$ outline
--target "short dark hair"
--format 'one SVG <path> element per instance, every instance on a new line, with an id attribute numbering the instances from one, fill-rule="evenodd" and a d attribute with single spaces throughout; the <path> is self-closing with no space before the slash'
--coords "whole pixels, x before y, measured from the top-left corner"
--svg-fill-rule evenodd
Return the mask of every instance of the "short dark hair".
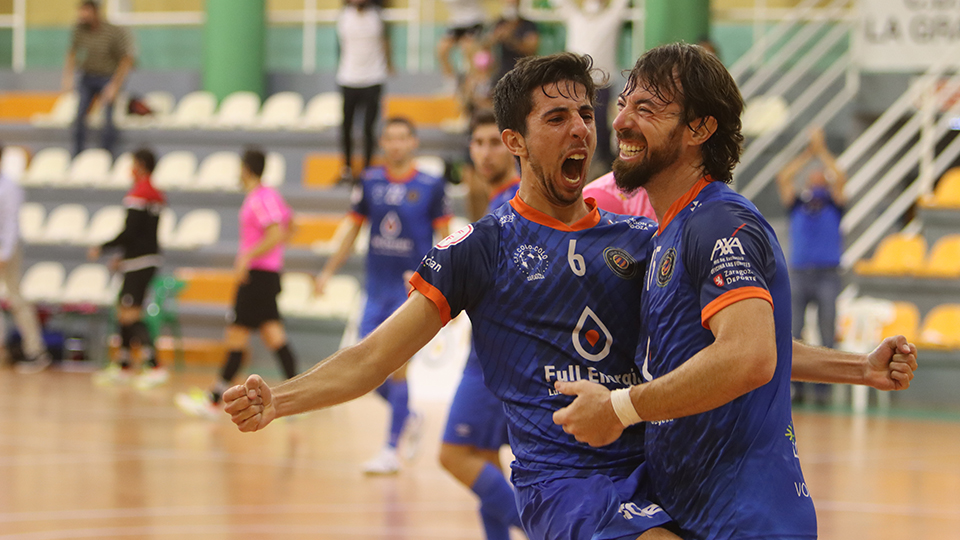
<path id="1" fill-rule="evenodd" d="M 593 67 L 593 59 L 588 55 L 581 55 L 573 53 L 559 53 L 547 56 L 531 56 L 520 59 L 514 68 L 509 72 L 496 84 L 493 95 L 494 108 L 499 130 L 510 129 L 526 136 L 526 120 L 533 108 L 533 91 L 538 88 L 547 95 L 546 85 L 567 81 L 583 85 L 591 105 L 595 105 L 597 85 L 593 76 L 598 75 L 602 85 L 606 83 L 607 74 Z"/>
<path id="2" fill-rule="evenodd" d="M 406 126 L 412 136 L 417 137 L 417 131 L 415 126 L 412 120 L 407 117 L 403 116 L 393 116 L 386 119 L 384 124 L 384 128 L 391 125 L 397 124 Z"/>
<path id="3" fill-rule="evenodd" d="M 152 151 L 146 148 L 142 148 L 134 152 L 133 157 L 134 161 L 140 163 L 147 172 L 152 174 L 156 164 L 156 156 Z"/>
<path id="4" fill-rule="evenodd" d="M 248 171 L 257 177 L 261 177 L 265 167 L 265 155 L 261 150 L 253 148 L 248 148 L 243 153 L 241 157 L 241 164 L 246 167 Z"/>
<path id="5" fill-rule="evenodd" d="M 96 12 L 100 11 L 99 10 L 99 2 L 94 0 L 85 0 L 80 4 L 80 8 L 89 8 Z"/>
<path id="6" fill-rule="evenodd" d="M 639 87 L 643 87 L 665 103 L 676 102 L 681 106 L 681 121 L 687 125 L 699 119 L 703 122 L 706 117 L 713 117 L 717 122 L 717 130 L 702 146 L 703 168 L 715 180 L 731 183 L 733 170 L 739 161 L 744 137 L 741 132 L 741 116 L 744 106 L 743 99 L 734 79 L 716 56 L 702 47 L 681 42 L 659 46 L 648 51 L 639 58 L 629 75 L 624 94 L 629 94 Z"/>
<path id="7" fill-rule="evenodd" d="M 481 126 L 493 124 L 493 125 L 497 125 L 497 121 L 496 116 L 492 110 L 488 109 L 480 109 L 473 114 L 470 125 L 469 134 L 472 136 L 475 131 Z"/>

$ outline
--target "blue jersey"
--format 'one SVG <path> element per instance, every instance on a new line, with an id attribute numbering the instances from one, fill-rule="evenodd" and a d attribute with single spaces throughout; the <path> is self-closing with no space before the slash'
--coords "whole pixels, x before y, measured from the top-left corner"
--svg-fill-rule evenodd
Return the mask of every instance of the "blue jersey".
<path id="1" fill-rule="evenodd" d="M 835 202 L 828 188 L 819 187 L 809 190 L 805 190 L 798 196 L 789 212 L 790 224 L 790 236 L 792 243 L 790 262 L 793 269 L 834 268 L 840 266 L 843 244 L 840 227 L 844 209 Z"/>
<path id="2" fill-rule="evenodd" d="M 647 424 L 646 447 L 652 494 L 683 529 L 682 537 L 694 539 L 817 538 L 815 510 L 801 472 L 792 422 L 789 391 L 792 357 L 790 288 L 786 263 L 773 230 L 753 204 L 721 182 L 710 182 L 704 179 L 670 208 L 653 240 L 642 300 L 642 312 L 647 342 L 642 372 L 647 380 L 666 375 L 715 341 L 707 325 L 710 317 L 731 304 L 747 298 L 760 298 L 773 303 L 778 364 L 772 381 L 716 409 L 693 416 Z"/>
<path id="3" fill-rule="evenodd" d="M 515 460 L 513 464 L 513 483 L 520 487 L 551 479 L 606 474 L 615 478 L 627 478 L 643 461 L 643 431 L 638 425 L 627 429 L 618 441 L 600 449 L 578 442 L 552 421 L 553 412 L 571 403 L 573 398 L 555 393 L 555 381 L 588 379 L 616 389 L 641 382 L 635 360 L 640 324 L 637 313 L 647 243 L 656 225 L 648 219 L 611 214 L 592 208 L 590 214 L 570 227 L 532 208 L 516 197 L 493 213 L 449 236 L 428 253 L 412 281 L 415 288 L 436 304 L 445 323 L 465 309 L 473 323 L 475 345 L 487 387 L 504 403 Z"/>
<path id="4" fill-rule="evenodd" d="M 354 189 L 351 214 L 358 221 L 369 220 L 371 227 L 370 238 L 366 264 L 366 286 L 368 297 L 374 298 L 406 297 L 403 273 L 416 269 L 423 256 L 434 244 L 434 228 L 450 220 L 449 204 L 445 194 L 443 181 L 415 170 L 405 178 L 391 178 L 384 167 L 373 167 L 365 171 L 361 185 Z"/>

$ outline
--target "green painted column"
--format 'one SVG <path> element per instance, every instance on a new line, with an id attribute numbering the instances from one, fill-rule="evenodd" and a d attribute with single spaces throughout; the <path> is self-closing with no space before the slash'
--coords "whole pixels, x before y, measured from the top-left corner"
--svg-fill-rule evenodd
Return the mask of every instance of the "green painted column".
<path id="1" fill-rule="evenodd" d="M 710 23 L 710 0 L 645 0 L 645 17 L 644 40 L 645 48 L 649 49 L 657 46 L 682 40 L 688 43 L 696 43 L 703 37 L 709 35 Z"/>
<path id="2" fill-rule="evenodd" d="M 206 17 L 203 40 L 203 72 L 202 77 L 204 89 L 211 92 L 220 100 L 232 92 L 241 91 L 251 91 L 263 96 L 265 88 L 265 49 L 266 21 L 265 0 L 206 0 Z"/>

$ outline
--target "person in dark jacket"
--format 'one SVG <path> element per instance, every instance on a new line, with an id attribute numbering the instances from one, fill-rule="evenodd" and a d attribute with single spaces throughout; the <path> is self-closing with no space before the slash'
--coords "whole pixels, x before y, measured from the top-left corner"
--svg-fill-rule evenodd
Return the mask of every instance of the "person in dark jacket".
<path id="1" fill-rule="evenodd" d="M 111 384 L 127 382 L 134 376 L 131 365 L 130 350 L 132 345 L 139 346 L 144 362 L 144 371 L 134 382 L 138 388 L 145 389 L 164 383 L 168 378 L 168 372 L 158 365 L 152 337 L 142 317 L 142 305 L 151 281 L 163 261 L 160 252 L 158 238 L 158 227 L 160 215 L 166 203 L 164 194 L 152 185 L 151 176 L 157 159 L 150 150 L 142 149 L 134 153 L 133 164 L 134 184 L 122 201 L 127 210 L 125 226 L 116 238 L 100 246 L 91 247 L 87 257 L 92 261 L 97 260 L 103 250 L 118 250 L 118 255 L 110 263 L 111 269 L 118 270 L 123 274 L 123 284 L 119 294 L 117 309 L 117 320 L 121 342 L 117 362 L 96 375 L 95 381 L 99 384 Z"/>

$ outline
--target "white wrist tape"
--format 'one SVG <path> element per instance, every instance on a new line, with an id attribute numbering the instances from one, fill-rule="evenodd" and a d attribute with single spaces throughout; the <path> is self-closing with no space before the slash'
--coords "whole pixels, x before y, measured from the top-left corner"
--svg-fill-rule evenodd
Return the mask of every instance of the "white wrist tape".
<path id="1" fill-rule="evenodd" d="M 627 427 L 639 423 L 643 421 L 637 412 L 632 402 L 630 395 L 630 387 L 611 391 L 611 402 L 614 410 L 623 427 Z"/>

